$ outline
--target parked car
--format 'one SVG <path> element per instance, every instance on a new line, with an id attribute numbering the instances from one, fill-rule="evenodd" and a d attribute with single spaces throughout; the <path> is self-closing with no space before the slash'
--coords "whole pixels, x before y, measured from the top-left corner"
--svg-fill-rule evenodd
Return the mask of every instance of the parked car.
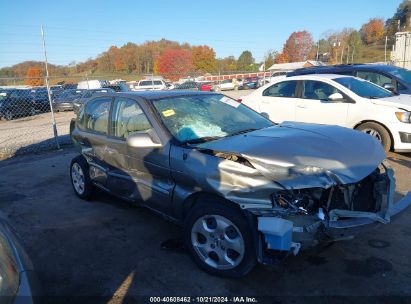
<path id="1" fill-rule="evenodd" d="M 242 87 L 242 83 L 238 79 L 234 78 L 230 79 L 227 79 L 223 80 L 218 84 L 214 86 L 213 90 L 216 91 L 234 90 L 238 90 Z"/>
<path id="2" fill-rule="evenodd" d="M 73 103 L 76 99 L 80 98 L 85 90 L 79 89 L 67 89 L 69 90 L 65 90 L 54 100 L 53 101 L 53 110 L 57 112 L 64 111 L 68 111 L 73 110 Z"/>
<path id="3" fill-rule="evenodd" d="M 105 87 L 111 84 L 106 80 L 87 80 L 85 81 L 80 81 L 77 86 L 77 89 L 97 89 Z"/>
<path id="4" fill-rule="evenodd" d="M 259 78 L 257 77 L 248 77 L 244 79 L 242 89 L 256 89 L 261 86 L 261 83 Z"/>
<path id="5" fill-rule="evenodd" d="M 200 87 L 199 83 L 192 81 L 187 81 L 181 84 L 177 84 L 174 86 L 174 90 L 191 90 L 195 91 L 199 90 L 199 86 Z"/>
<path id="6" fill-rule="evenodd" d="M 277 253 L 297 253 L 301 249 L 314 245 L 323 240 L 332 241 L 349 237 L 361 228 L 376 223 L 388 223 L 392 216 L 402 211 L 411 204 L 411 192 L 398 202 L 394 204 L 395 182 L 392 170 L 384 160 L 386 156 L 379 142 L 366 134 L 337 126 L 291 123 L 277 125 L 245 106 L 220 93 L 164 91 L 107 94 L 88 100 L 81 108 L 71 135 L 81 146 L 81 154 L 72 159 L 70 167 L 71 182 L 76 195 L 83 199 L 90 199 L 95 187 L 149 208 L 169 219 L 182 225 L 185 245 L 197 265 L 212 274 L 239 278 L 249 272 L 257 262 L 273 263 Z"/>
<path id="7" fill-rule="evenodd" d="M 116 92 L 112 89 L 110 88 L 101 88 L 103 89 L 84 90 L 77 98 L 73 100 L 72 105 L 73 103 L 73 109 L 75 113 L 77 113 L 82 104 L 90 98 L 94 96 L 95 94 L 100 93 L 112 93 Z"/>
<path id="8" fill-rule="evenodd" d="M 0 91 L 0 119 L 3 118 L 6 120 L 10 120 L 21 117 L 35 115 L 37 112 L 34 104 L 30 95 L 30 91 L 25 89 L 4 89 Z"/>
<path id="9" fill-rule="evenodd" d="M 30 90 L 29 96 L 34 104 L 36 111 L 42 113 L 51 111 L 50 110 L 50 105 L 48 96 L 48 92 L 46 87 L 38 87 Z"/>
<path id="10" fill-rule="evenodd" d="M 166 83 L 162 80 L 155 80 L 147 79 L 145 80 L 140 80 L 136 86 L 131 90 L 136 91 L 155 90 L 165 90 L 168 88 Z"/>
<path id="11" fill-rule="evenodd" d="M 394 66 L 388 65 L 360 64 L 355 64 L 353 65 L 346 65 L 326 66 L 314 67 L 298 69 L 286 75 L 291 76 L 313 74 L 337 74 L 355 76 L 367 80 L 394 92 L 402 94 L 411 94 L 411 71 L 409 70 Z"/>
<path id="12" fill-rule="evenodd" d="M 36 298 L 40 295 L 39 285 L 34 270 L 33 266 L 28 256 L 17 238 L 16 234 L 4 218 L 0 217 L 0 224 L 0 295 L 1 303 L 7 304 L 30 303 L 34 303 Z"/>
<path id="13" fill-rule="evenodd" d="M 396 151 L 411 151 L 411 95 L 397 95 L 374 84 L 364 80 L 350 76 L 327 74 L 320 75 L 307 75 L 284 78 L 269 84 L 242 98 L 243 103 L 261 113 L 265 113 L 273 122 L 294 121 L 338 125 L 362 131 L 371 135 L 380 141 L 386 151 L 392 149 Z"/>
<path id="14" fill-rule="evenodd" d="M 106 88 L 114 90 L 116 92 L 126 92 L 130 91 L 128 87 L 125 83 L 119 83 L 115 84 L 110 84 L 103 87 Z"/>
<path id="15" fill-rule="evenodd" d="M 213 91 L 215 84 L 214 82 L 204 82 L 199 84 L 199 90 L 202 91 Z"/>

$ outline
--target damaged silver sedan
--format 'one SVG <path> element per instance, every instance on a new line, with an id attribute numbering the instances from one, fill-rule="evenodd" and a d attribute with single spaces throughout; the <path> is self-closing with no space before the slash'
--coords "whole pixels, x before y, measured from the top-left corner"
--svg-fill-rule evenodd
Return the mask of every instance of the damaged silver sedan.
<path id="1" fill-rule="evenodd" d="M 411 205 L 411 192 L 398 202 L 394 204 L 395 182 L 392 171 L 385 161 L 385 154 L 379 142 L 367 134 L 340 127 L 297 123 L 274 124 L 247 107 L 221 94 L 210 93 L 165 91 L 102 94 L 84 104 L 78 114 L 71 137 L 81 146 L 81 154 L 72 160 L 70 168 L 71 181 L 76 194 L 83 199 L 89 199 L 95 187 L 146 207 L 183 226 L 185 243 L 196 265 L 213 274 L 234 277 L 244 276 L 258 263 L 274 263 L 278 254 L 296 254 L 302 249 L 322 242 L 350 237 L 361 228 L 374 223 L 388 224 L 392 216 Z"/>

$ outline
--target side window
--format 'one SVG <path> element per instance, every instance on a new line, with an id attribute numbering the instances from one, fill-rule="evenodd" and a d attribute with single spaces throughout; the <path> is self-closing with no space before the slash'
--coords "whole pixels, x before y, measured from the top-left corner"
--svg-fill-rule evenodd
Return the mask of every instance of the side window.
<path id="1" fill-rule="evenodd" d="M 276 97 L 291 97 L 291 98 L 296 96 L 296 89 L 297 81 L 283 81 L 285 82 L 280 82 L 273 85 L 263 91 L 263 96 Z"/>
<path id="2" fill-rule="evenodd" d="M 390 84 L 392 83 L 392 79 L 386 76 L 375 72 L 363 71 L 358 71 L 357 73 L 357 77 L 358 77 L 371 82 L 380 86 L 382 86 L 385 84 Z"/>
<path id="3" fill-rule="evenodd" d="M 152 127 L 146 116 L 136 101 L 122 98 L 117 98 L 115 102 L 113 109 L 112 118 L 112 135 L 123 138 L 127 138 L 130 134 L 138 132 L 143 132 L 148 130 L 152 128 Z"/>
<path id="4" fill-rule="evenodd" d="M 407 89 L 404 85 L 397 81 L 397 91 L 400 91 L 407 90 Z"/>
<path id="5" fill-rule="evenodd" d="M 306 99 L 323 100 L 328 100 L 328 97 L 332 94 L 337 93 L 343 93 L 334 87 L 333 86 L 323 82 L 317 81 L 307 80 L 303 82 L 302 98 Z"/>
<path id="6" fill-rule="evenodd" d="M 98 132 L 103 134 L 107 134 L 108 128 L 108 124 L 109 114 L 111 102 L 111 98 L 98 98 L 93 100 L 86 104 L 83 116 L 81 122 L 81 126 L 85 129 L 92 131 Z"/>

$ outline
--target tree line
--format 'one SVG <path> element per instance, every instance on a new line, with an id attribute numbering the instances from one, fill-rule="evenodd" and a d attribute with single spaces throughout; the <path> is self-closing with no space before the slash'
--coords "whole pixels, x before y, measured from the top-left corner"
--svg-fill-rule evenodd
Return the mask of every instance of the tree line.
<path id="1" fill-rule="evenodd" d="M 268 50 L 263 61 L 257 64 L 250 50 L 243 51 L 239 57 L 229 56 L 225 58 L 217 58 L 215 52 L 212 47 L 205 45 L 191 45 L 163 39 L 156 41 L 148 41 L 142 44 L 138 44 L 130 42 L 120 47 L 112 46 L 106 51 L 93 58 L 79 63 L 73 62 L 65 66 L 49 65 L 50 75 L 56 76 L 67 77 L 74 75 L 95 75 L 99 73 L 126 74 L 142 75 L 147 74 L 157 74 L 162 75 L 172 80 L 176 80 L 181 77 L 191 75 L 201 75 L 206 73 L 249 72 L 257 71 L 261 64 L 268 68 L 275 63 L 284 63 L 318 59 L 333 64 L 339 63 L 358 62 L 365 60 L 369 62 L 381 59 L 381 50 L 379 46 L 384 45 L 387 36 L 387 42 L 391 44 L 395 41 L 395 32 L 400 31 L 411 30 L 411 1 L 405 0 L 399 5 L 393 17 L 386 20 L 379 18 L 372 18 L 359 29 L 347 28 L 333 32 L 326 32 L 318 42 L 314 42 L 312 34 L 305 30 L 293 32 L 286 41 L 281 51 Z M 0 69 L 0 77 L 26 77 L 26 83 L 33 85 L 43 82 L 34 79 L 44 76 L 44 66 L 42 62 L 28 61 L 9 67 Z M 375 52 L 365 52 L 375 48 Z"/>

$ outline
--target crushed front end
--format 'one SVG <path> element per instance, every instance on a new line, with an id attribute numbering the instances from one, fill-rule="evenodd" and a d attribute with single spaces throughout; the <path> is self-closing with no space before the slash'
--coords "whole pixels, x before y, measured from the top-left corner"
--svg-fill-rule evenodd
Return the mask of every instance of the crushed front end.
<path id="1" fill-rule="evenodd" d="M 290 252 L 296 255 L 301 248 L 306 248 L 320 243 L 352 238 L 358 231 L 371 224 L 381 223 L 386 224 L 390 222 L 391 217 L 408 207 L 411 203 L 411 193 L 409 193 L 398 202 L 394 204 L 395 182 L 393 171 L 385 161 L 375 171 L 356 183 L 344 184 L 336 182 L 325 187 L 319 187 L 281 190 L 275 191 L 272 195 L 272 210 L 248 209 L 257 217 L 258 233 L 258 255 L 261 263 L 273 263 L 273 256 L 280 252 Z"/>

